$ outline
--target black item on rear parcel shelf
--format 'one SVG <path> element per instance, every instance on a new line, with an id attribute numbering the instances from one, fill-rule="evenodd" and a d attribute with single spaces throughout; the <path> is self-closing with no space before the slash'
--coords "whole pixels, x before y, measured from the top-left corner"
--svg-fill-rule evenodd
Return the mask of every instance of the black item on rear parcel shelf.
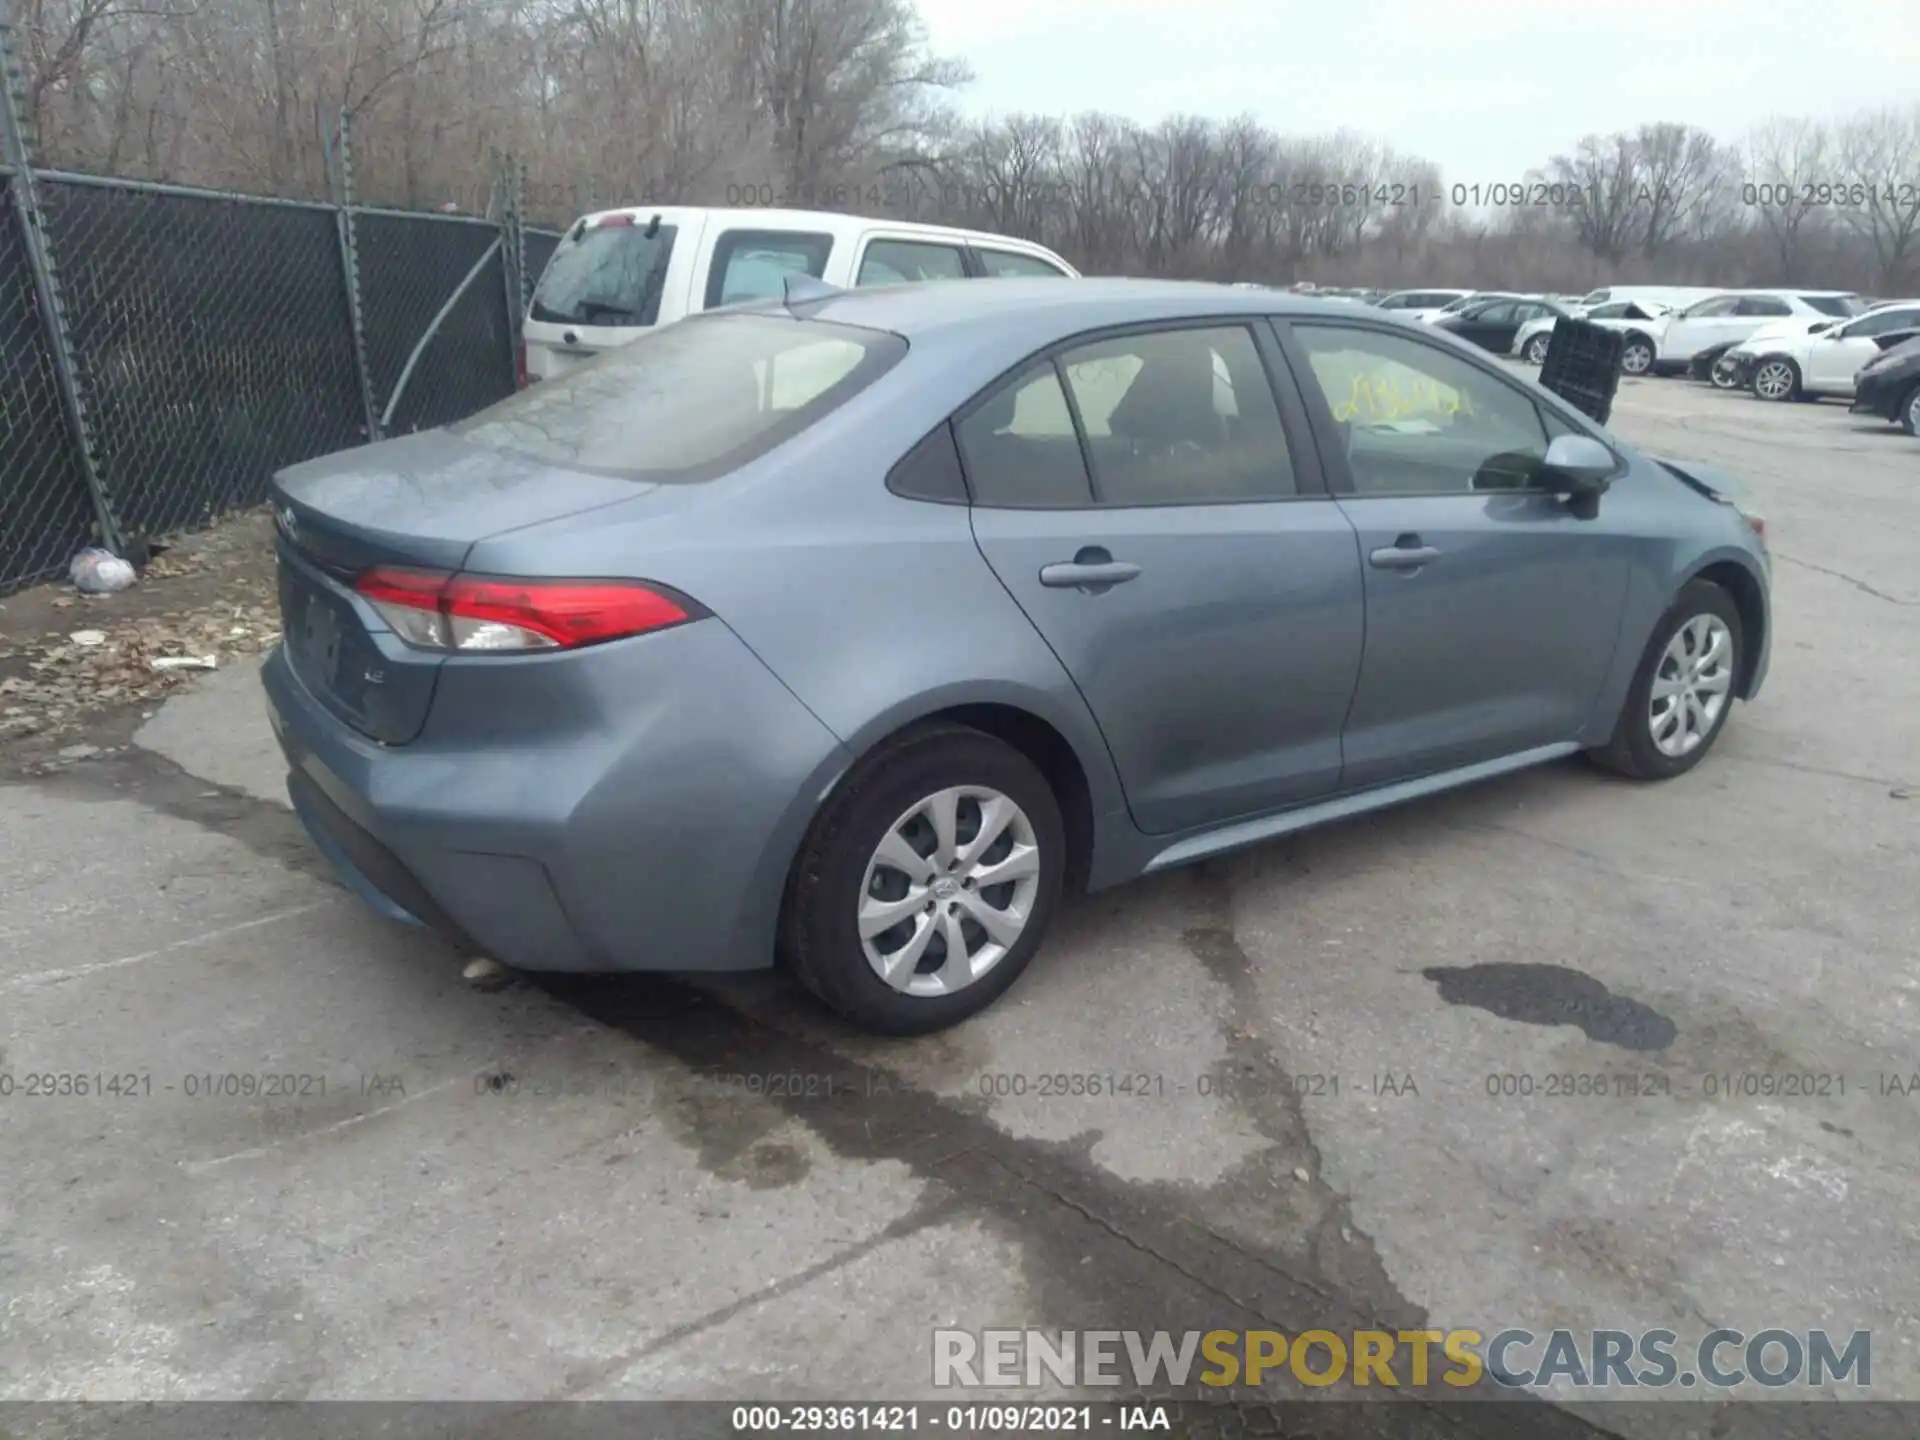
<path id="1" fill-rule="evenodd" d="M 1568 318 L 1558 321 L 1553 328 L 1540 377 L 1541 385 L 1562 397 L 1599 424 L 1607 423 L 1620 378 L 1626 335 L 1584 320 Z"/>

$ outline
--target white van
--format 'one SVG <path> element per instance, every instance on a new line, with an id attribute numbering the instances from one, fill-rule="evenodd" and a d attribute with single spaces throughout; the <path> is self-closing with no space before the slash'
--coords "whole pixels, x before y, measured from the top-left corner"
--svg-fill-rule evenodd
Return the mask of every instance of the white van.
<path id="1" fill-rule="evenodd" d="M 1044 276 L 1078 279 L 1078 272 L 1057 254 L 1032 242 L 983 232 L 825 212 L 768 209 L 632 206 L 585 215 L 569 227 L 544 270 L 525 317 L 518 379 L 521 385 L 561 373 L 572 364 L 695 312 L 755 299 L 781 296 L 787 276 L 802 273 L 842 288 L 937 280 Z"/>

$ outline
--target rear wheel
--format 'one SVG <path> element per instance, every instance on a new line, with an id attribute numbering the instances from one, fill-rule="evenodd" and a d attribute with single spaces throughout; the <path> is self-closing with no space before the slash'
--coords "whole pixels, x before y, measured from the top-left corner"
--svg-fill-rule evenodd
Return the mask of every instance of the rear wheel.
<path id="1" fill-rule="evenodd" d="M 1905 397 L 1899 413 L 1899 422 L 1909 436 L 1920 436 L 1920 385 L 1916 385 Z"/>
<path id="2" fill-rule="evenodd" d="M 1755 370 L 1752 382 L 1753 393 L 1760 399 L 1772 402 L 1783 402 L 1795 399 L 1800 394 L 1801 377 L 1796 364 L 1788 359 L 1768 359 Z"/>
<path id="3" fill-rule="evenodd" d="M 949 1027 L 985 1009 L 1016 980 L 1038 950 L 1056 908 L 1064 874 L 1065 838 L 1059 806 L 1045 778 L 1023 754 L 991 736 L 954 724 L 937 724 L 910 731 L 863 760 L 829 800 L 796 862 L 783 915 L 782 951 L 800 979 L 827 1003 L 866 1030 L 895 1035 L 921 1034 Z"/>
<path id="4" fill-rule="evenodd" d="M 1716 388 L 1731 390 L 1738 388 L 1738 367 L 1731 358 L 1723 354 L 1714 358 L 1708 369 L 1708 377 Z"/>
<path id="5" fill-rule="evenodd" d="M 1655 627 L 1608 745 L 1588 753 L 1598 765 L 1637 780 L 1665 780 L 1687 772 L 1705 756 L 1724 727 L 1731 710 L 1744 644 L 1739 612 L 1728 592 L 1709 582 L 1695 581 L 1684 587 Z"/>
<path id="6" fill-rule="evenodd" d="M 1646 337 L 1636 334 L 1629 334 L 1623 348 L 1621 362 L 1623 372 L 1629 375 L 1643 375 L 1653 368 L 1655 356 L 1653 346 Z"/>
<path id="7" fill-rule="evenodd" d="M 1532 365 L 1544 365 L 1550 345 L 1550 336 L 1544 333 L 1530 338 L 1525 348 L 1524 357 Z"/>

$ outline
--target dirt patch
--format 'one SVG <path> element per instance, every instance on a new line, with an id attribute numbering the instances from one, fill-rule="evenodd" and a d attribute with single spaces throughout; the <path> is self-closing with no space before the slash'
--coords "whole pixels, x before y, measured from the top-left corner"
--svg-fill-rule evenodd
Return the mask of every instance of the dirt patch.
<path id="1" fill-rule="evenodd" d="M 214 668 L 275 644 L 279 630 L 270 514 L 263 508 L 231 517 L 208 530 L 178 537 L 149 563 L 134 588 L 113 595 L 85 595 L 65 581 L 21 592 L 0 603 L 0 773 L 36 774 L 119 746 L 166 695 L 192 682 L 210 656 Z M 195 662 L 169 669 L 170 659 Z"/>

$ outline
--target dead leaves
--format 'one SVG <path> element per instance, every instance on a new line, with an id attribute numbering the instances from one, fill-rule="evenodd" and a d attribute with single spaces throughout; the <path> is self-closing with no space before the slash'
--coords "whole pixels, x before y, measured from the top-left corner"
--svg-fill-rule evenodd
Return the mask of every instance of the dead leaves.
<path id="1" fill-rule="evenodd" d="M 99 711 L 163 699 L 205 669 L 208 656 L 218 667 L 237 657 L 267 651 L 278 638 L 279 617 L 263 583 L 235 587 L 207 606 L 190 612 L 114 619 L 105 605 L 89 606 L 88 629 L 47 635 L 0 650 L 0 739 L 61 734 Z M 69 609 L 71 597 L 61 597 L 54 605 Z"/>

